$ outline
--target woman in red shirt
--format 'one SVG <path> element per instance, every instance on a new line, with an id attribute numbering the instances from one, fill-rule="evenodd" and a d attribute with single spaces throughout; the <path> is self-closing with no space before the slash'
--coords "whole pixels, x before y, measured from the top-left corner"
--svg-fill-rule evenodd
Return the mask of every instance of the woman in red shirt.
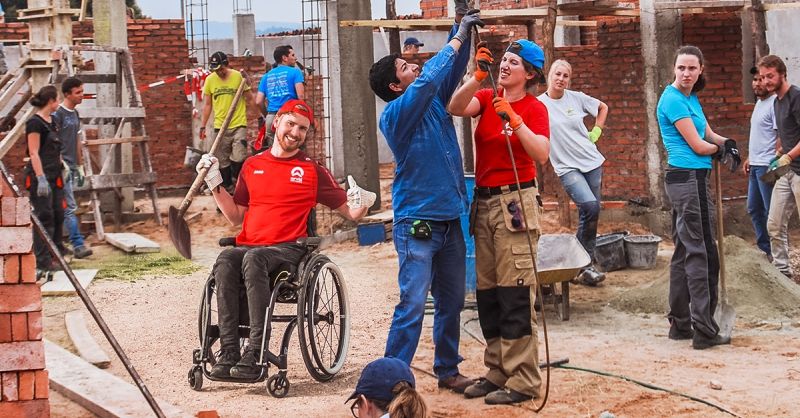
<path id="1" fill-rule="evenodd" d="M 481 69 L 481 64 L 494 62 L 491 53 L 485 46 L 479 46 L 475 59 L 479 64 L 473 76 L 457 90 L 448 106 L 448 111 L 455 116 L 480 117 L 474 135 L 476 154 L 476 185 L 472 208 L 471 231 L 474 235 L 476 252 L 477 298 L 481 328 L 487 343 L 484 361 L 489 370 L 484 377 L 464 391 L 467 398 L 484 397 L 488 404 L 508 404 L 526 401 L 539 396 L 541 378 L 538 366 L 537 323 L 531 308 L 535 299 L 536 280 L 526 233 L 530 235 L 535 250 L 539 236 L 539 210 L 535 162 L 546 163 L 549 152 L 549 121 L 546 107 L 527 90 L 543 78 L 544 53 L 539 46 L 529 40 L 518 40 L 510 44 L 502 58 L 497 79 L 498 89 L 497 94 L 491 89 L 480 89 L 481 83 L 488 75 L 488 68 Z M 506 135 L 510 140 L 527 217 L 523 216 L 511 159 L 507 150 Z"/>

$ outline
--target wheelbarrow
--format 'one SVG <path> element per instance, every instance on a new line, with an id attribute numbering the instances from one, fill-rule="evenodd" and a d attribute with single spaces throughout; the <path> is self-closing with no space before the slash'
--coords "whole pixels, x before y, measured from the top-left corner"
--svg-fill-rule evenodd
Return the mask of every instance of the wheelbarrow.
<path id="1" fill-rule="evenodd" d="M 550 286 L 552 292 L 541 301 L 542 307 L 547 302 L 552 302 L 563 322 L 569 319 L 569 281 L 574 278 L 580 270 L 591 264 L 591 258 L 574 235 L 570 234 L 545 234 L 540 236 L 537 248 L 537 274 L 538 283 L 543 286 Z M 556 283 L 561 283 L 561 294 L 555 294 Z"/>

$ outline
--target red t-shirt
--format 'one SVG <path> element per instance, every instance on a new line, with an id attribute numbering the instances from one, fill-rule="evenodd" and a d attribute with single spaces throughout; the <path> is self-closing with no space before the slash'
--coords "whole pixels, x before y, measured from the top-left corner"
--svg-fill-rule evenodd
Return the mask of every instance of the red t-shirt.
<path id="1" fill-rule="evenodd" d="M 265 246 L 286 242 L 292 242 L 301 237 L 307 236 L 307 219 L 311 210 L 318 202 L 334 209 L 341 207 L 347 200 L 346 192 L 337 184 L 328 170 L 301 152 L 290 158 L 278 158 L 266 151 L 249 158 L 243 164 L 233 197 L 235 204 L 248 207 L 245 214 L 241 233 L 236 238 L 236 245 Z"/>
<path id="2" fill-rule="evenodd" d="M 493 93 L 491 89 L 482 89 L 475 93 L 475 97 L 481 104 L 480 120 L 475 130 L 474 138 L 476 151 L 476 185 L 483 187 L 494 187 L 516 183 L 502 128 L 505 123 L 496 113 L 492 103 Z M 512 109 L 521 117 L 528 128 L 536 134 L 549 138 L 550 133 L 547 107 L 530 93 L 520 100 L 511 103 Z M 514 154 L 520 182 L 526 182 L 536 178 L 536 170 L 534 161 L 526 152 L 516 134 L 511 134 L 510 140 Z M 502 88 L 498 95 L 503 96 Z"/>

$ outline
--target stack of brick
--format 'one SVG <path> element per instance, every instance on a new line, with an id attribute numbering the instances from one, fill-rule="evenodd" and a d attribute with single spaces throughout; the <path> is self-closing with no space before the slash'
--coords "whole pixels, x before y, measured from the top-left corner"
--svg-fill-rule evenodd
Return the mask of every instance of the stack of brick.
<path id="1" fill-rule="evenodd" d="M 32 232 L 29 200 L 25 197 L 15 197 L 4 180 L 0 179 L 0 377 L 1 384 L 0 417 L 49 417 L 48 373 L 45 369 L 44 346 L 42 339 L 42 304 L 40 287 L 36 284 L 35 259 L 32 250 Z"/>
<path id="2" fill-rule="evenodd" d="M 420 7 L 422 11 L 422 15 L 424 19 L 432 19 L 445 17 L 448 15 L 448 11 L 447 0 L 420 0 Z"/>

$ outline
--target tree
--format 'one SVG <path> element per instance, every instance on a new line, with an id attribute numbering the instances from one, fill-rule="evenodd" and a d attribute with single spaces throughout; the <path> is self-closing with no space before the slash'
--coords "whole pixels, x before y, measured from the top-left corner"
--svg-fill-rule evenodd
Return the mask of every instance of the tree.
<path id="1" fill-rule="evenodd" d="M 5 17 L 7 22 L 13 22 L 17 21 L 18 10 L 27 8 L 27 0 L 0 0 L 0 2 L 5 12 Z M 128 8 L 132 10 L 132 14 L 134 18 L 141 18 L 146 17 L 142 14 L 141 10 L 135 0 L 125 0 L 125 3 Z M 78 9 L 81 7 L 81 0 L 70 0 L 70 7 Z M 87 15 L 91 17 L 91 0 L 89 2 L 87 9 Z"/>

